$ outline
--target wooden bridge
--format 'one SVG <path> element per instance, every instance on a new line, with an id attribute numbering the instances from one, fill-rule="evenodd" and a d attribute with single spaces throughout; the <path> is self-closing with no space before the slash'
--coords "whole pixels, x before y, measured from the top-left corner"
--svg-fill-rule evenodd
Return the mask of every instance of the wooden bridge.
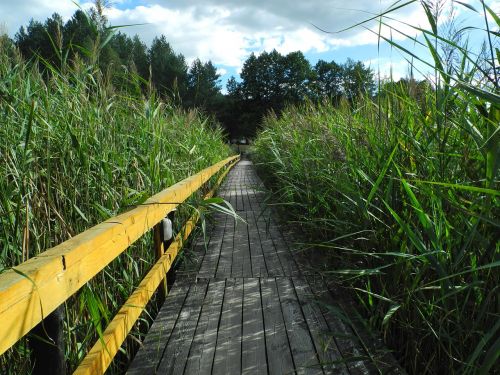
<path id="1" fill-rule="evenodd" d="M 158 222 L 180 202 L 187 198 L 216 174 L 218 183 L 229 173 L 217 194 L 230 202 L 242 220 L 237 220 L 226 214 L 218 213 L 208 232 L 207 241 L 201 236 L 195 241 L 175 273 L 175 281 L 159 313 L 129 369 L 128 374 L 353 374 L 403 373 L 390 354 L 364 329 L 351 305 L 330 291 L 324 281 L 309 268 L 307 259 L 291 251 L 291 234 L 277 224 L 276 219 L 264 204 L 261 183 L 250 161 L 229 158 L 170 188 L 148 200 L 145 205 L 105 222 L 51 250 L 0 276 L 0 318 L 8 320 L 0 330 L 0 355 L 59 305 L 146 231 L 153 228 L 155 232 L 155 249 L 158 261 L 116 316 L 77 370 L 75 374 L 99 374 L 105 371 L 156 289 L 166 294 L 165 279 L 174 259 L 194 226 L 198 216 L 193 216 L 167 249 L 159 238 Z M 100 245 L 107 247 L 108 256 L 95 251 Z M 217 184 L 204 197 L 211 197 Z M 53 293 L 54 288 L 63 289 L 61 293 Z M 28 316 L 20 320 L 15 316 Z"/>

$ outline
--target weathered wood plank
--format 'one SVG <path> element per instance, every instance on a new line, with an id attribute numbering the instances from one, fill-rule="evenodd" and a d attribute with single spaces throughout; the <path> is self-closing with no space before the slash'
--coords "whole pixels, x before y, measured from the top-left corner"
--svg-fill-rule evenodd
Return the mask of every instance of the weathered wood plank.
<path id="1" fill-rule="evenodd" d="M 242 374 L 267 374 L 266 350 L 264 326 L 260 290 L 259 278 L 248 278 L 244 279 L 243 304 L 243 328 L 242 351 Z"/>
<path id="2" fill-rule="evenodd" d="M 277 278 L 276 282 L 285 325 L 297 373 L 300 374 L 323 374 L 317 355 L 307 324 L 305 320 L 299 303 L 296 297 L 291 279 L 287 278 Z"/>
<path id="3" fill-rule="evenodd" d="M 270 226 L 269 233 L 273 243 L 273 245 L 280 261 L 283 269 L 284 275 L 290 277 L 295 276 L 299 276 L 300 272 L 298 267 L 289 249 L 285 243 L 282 237 L 273 220 L 271 220 L 271 224 Z"/>
<path id="4" fill-rule="evenodd" d="M 294 364 L 291 353 L 280 304 L 276 283 L 274 278 L 263 278 L 260 280 L 261 286 L 261 293 L 264 322 L 266 346 L 269 374 L 276 375 L 294 373 Z"/>
<path id="5" fill-rule="evenodd" d="M 212 374 L 216 375 L 225 374 L 239 374 L 241 371 L 241 336 L 242 332 L 241 328 L 242 316 L 243 288 L 243 279 L 227 279 L 224 297 L 222 314 L 220 322 Z"/>
<path id="6" fill-rule="evenodd" d="M 283 268 L 274 247 L 273 241 L 269 236 L 265 223 L 259 223 L 259 220 L 256 215 L 258 215 L 258 207 L 255 202 L 251 203 L 253 220 L 251 221 L 256 229 L 257 236 L 253 233 L 252 239 L 256 242 L 251 242 L 251 248 L 259 247 L 261 249 L 266 267 L 267 277 L 284 276 Z"/>
<path id="7" fill-rule="evenodd" d="M 219 257 L 215 274 L 215 278 L 227 278 L 231 276 L 232 263 L 233 259 L 234 243 L 234 232 L 235 220 L 229 217 L 226 223 L 226 227 L 224 237 L 222 243 Z"/>
<path id="8" fill-rule="evenodd" d="M 244 226 L 245 226 L 245 246 L 243 247 L 242 262 L 242 277 L 249 278 L 254 277 L 252 258 L 251 250 L 249 240 L 250 239 L 249 234 L 249 229 L 248 218 L 249 214 L 246 210 L 244 218 L 246 222 Z"/>
<path id="9" fill-rule="evenodd" d="M 164 351 L 181 310 L 184 304 L 190 285 L 187 283 L 180 284 L 176 283 L 166 298 L 164 306 L 160 310 L 147 335 L 140 350 L 139 350 L 127 372 L 130 375 L 142 375 L 155 373 L 157 366 L 163 355 Z"/>
<path id="10" fill-rule="evenodd" d="M 187 375 L 201 374 L 210 374 L 212 368 L 218 332 L 218 328 L 222 307 L 222 303 L 224 298 L 225 284 L 225 280 L 223 280 L 209 282 L 208 291 L 202 309 L 199 321 L 196 330 L 184 373 Z"/>
<path id="11" fill-rule="evenodd" d="M 216 272 L 221 250 L 224 238 L 226 226 L 227 222 L 230 218 L 226 215 L 223 221 L 224 226 L 221 228 L 223 229 L 217 228 L 215 233 L 213 233 L 208 244 L 206 248 L 203 245 L 203 252 L 207 251 L 206 252 L 201 265 L 198 275 L 203 278 L 210 278 L 215 277 Z"/>
<path id="12" fill-rule="evenodd" d="M 326 373 L 333 374 L 349 374 L 347 367 L 342 361 L 342 356 L 331 332 L 329 332 L 329 328 L 319 307 L 315 300 L 315 297 L 308 284 L 302 278 L 293 278 L 293 282 L 298 299 L 301 307 L 317 352 L 319 357 L 320 363 Z"/>
<path id="13" fill-rule="evenodd" d="M 246 209 L 246 220 L 248 224 L 248 234 L 249 252 L 251 264 L 252 277 L 268 277 L 267 267 L 265 261 L 264 256 L 260 242 L 259 234 L 255 219 L 255 214 L 252 208 L 249 197 L 254 194 L 254 191 L 247 182 L 247 187 L 246 192 L 244 195 L 244 202 Z M 244 176 L 248 177 L 249 173 Z"/>
<path id="14" fill-rule="evenodd" d="M 316 297 L 324 303 L 320 307 L 330 330 L 331 331 L 351 375 L 364 375 L 375 372 L 373 366 L 368 362 L 369 357 L 361 346 L 357 337 L 352 329 L 348 326 L 349 317 L 344 314 L 343 310 L 333 298 L 327 287 L 321 279 L 317 277 L 309 276 L 307 280 Z"/>
<path id="15" fill-rule="evenodd" d="M 245 253 L 248 253 L 248 239 L 247 222 L 238 221 L 240 222 L 235 222 L 235 226 L 233 232 L 234 233 L 231 263 L 231 271 L 229 276 L 234 278 L 235 277 L 239 278 L 243 277 L 243 272 L 245 257 Z M 245 212 L 239 212 L 239 215 L 242 216 L 243 220 L 246 220 L 246 216 Z"/>
<path id="16" fill-rule="evenodd" d="M 200 282 L 192 285 L 186 299 L 183 307 L 180 312 L 176 323 L 162 357 L 158 367 L 157 373 L 162 374 L 182 374 L 186 365 L 188 355 L 197 325 L 203 301 L 205 297 L 208 285 L 208 282 Z"/>

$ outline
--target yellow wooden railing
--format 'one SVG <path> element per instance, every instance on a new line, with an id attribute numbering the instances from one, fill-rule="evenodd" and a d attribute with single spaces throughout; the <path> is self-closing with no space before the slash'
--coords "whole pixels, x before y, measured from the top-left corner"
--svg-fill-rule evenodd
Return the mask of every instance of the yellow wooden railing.
<path id="1" fill-rule="evenodd" d="M 19 265 L 5 272 L 0 275 L 0 356 L 7 350 L 117 257 L 133 243 L 162 220 L 170 212 L 187 199 L 217 173 L 221 173 L 215 185 L 205 198 L 211 197 L 217 187 L 234 164 L 239 160 L 239 156 L 233 156 L 217 163 L 153 196 L 136 208 L 107 220 Z M 198 218 L 195 213 L 186 223 L 184 227 L 167 249 L 163 249 L 162 241 L 156 250 L 159 254 L 159 258 L 130 297 L 122 307 L 80 365 L 74 374 L 99 374 L 106 370 L 146 305 L 159 286 L 165 282 L 165 278 L 178 252 L 196 224 Z"/>

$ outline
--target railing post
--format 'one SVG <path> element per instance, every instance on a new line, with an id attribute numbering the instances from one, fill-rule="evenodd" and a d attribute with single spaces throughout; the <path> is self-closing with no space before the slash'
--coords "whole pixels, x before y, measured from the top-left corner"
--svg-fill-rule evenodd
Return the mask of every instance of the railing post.
<path id="1" fill-rule="evenodd" d="M 163 255 L 164 251 L 164 246 L 162 238 L 163 238 L 162 222 L 161 221 L 153 227 L 153 235 L 155 259 L 156 261 Z M 166 276 L 161 282 L 158 288 L 157 301 L 158 306 L 161 306 L 163 303 L 167 294 L 167 281 Z"/>
<path id="2" fill-rule="evenodd" d="M 153 232 L 155 259 L 157 261 L 159 260 L 173 240 L 173 224 L 175 209 L 169 213 L 166 219 L 169 219 L 171 224 L 170 233 L 166 233 L 164 229 L 163 220 L 153 227 Z M 162 305 L 168 293 L 168 280 L 167 275 L 161 282 L 158 288 L 158 293 L 157 302 L 160 307 Z"/>
<path id="3" fill-rule="evenodd" d="M 64 317 L 64 304 L 62 304 L 46 317 L 43 321 L 33 328 L 32 332 L 33 336 L 30 340 L 30 345 L 33 351 L 32 356 L 34 363 L 33 375 L 43 375 L 47 374 L 60 375 L 66 375 L 65 351 L 63 327 Z"/>

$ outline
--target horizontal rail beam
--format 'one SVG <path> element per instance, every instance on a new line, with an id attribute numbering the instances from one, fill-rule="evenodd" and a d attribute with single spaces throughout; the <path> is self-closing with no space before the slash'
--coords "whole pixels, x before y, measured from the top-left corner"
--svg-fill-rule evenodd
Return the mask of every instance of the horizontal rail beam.
<path id="1" fill-rule="evenodd" d="M 0 320 L 2 324 L 0 331 L 0 355 L 13 345 L 45 317 L 72 295 L 133 243 L 162 219 L 180 203 L 187 199 L 224 166 L 238 159 L 240 156 L 233 156 L 217 163 L 153 196 L 139 206 L 127 212 L 107 220 L 19 265 L 5 272 L 0 275 Z"/>
<path id="2" fill-rule="evenodd" d="M 199 216 L 195 214 L 191 218 L 186 225 L 184 233 L 179 233 L 174 240 L 165 254 L 161 256 L 141 282 L 137 288 L 121 308 L 117 314 L 110 323 L 103 334 L 89 352 L 73 375 L 89 375 L 102 374 L 108 368 L 117 352 L 135 323 L 158 287 L 170 269 L 175 258 L 178 252 L 182 247 L 183 243 L 194 227 Z"/>
<path id="3" fill-rule="evenodd" d="M 171 267 L 178 253 L 196 225 L 199 216 L 196 212 L 188 220 L 181 231 L 170 245 L 165 253 L 160 257 L 116 315 L 107 327 L 100 338 L 91 349 L 72 375 L 88 375 L 103 374 L 109 366 L 137 320 L 143 311 Z M 221 175 L 210 192 L 205 195 L 204 199 L 211 198 L 222 181 L 234 164 L 231 164 Z"/>

